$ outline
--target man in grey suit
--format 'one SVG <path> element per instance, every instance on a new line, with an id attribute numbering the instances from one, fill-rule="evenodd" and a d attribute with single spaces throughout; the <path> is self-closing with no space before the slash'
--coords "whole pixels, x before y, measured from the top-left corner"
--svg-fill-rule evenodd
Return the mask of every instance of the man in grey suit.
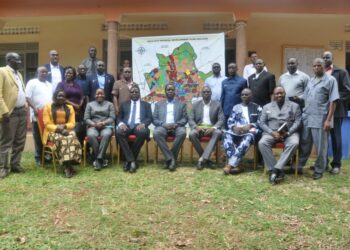
<path id="1" fill-rule="evenodd" d="M 185 126 L 188 120 L 187 115 L 186 104 L 179 101 L 175 99 L 175 84 L 169 83 L 165 85 L 166 100 L 160 101 L 156 103 L 153 115 L 153 123 L 155 126 L 154 135 L 154 139 L 159 146 L 165 158 L 166 162 L 166 167 L 171 171 L 176 171 L 176 160 L 180 149 L 186 137 L 186 130 Z M 175 137 L 172 148 L 170 150 L 166 142 L 166 137 L 170 135 Z"/>
<path id="2" fill-rule="evenodd" d="M 283 168 L 293 155 L 297 148 L 299 143 L 299 135 L 298 130 L 301 124 L 301 111 L 299 105 L 295 103 L 285 99 L 285 91 L 283 87 L 276 87 L 273 92 L 274 100 L 263 107 L 262 115 L 259 120 L 259 125 L 263 131 L 263 135 L 258 144 L 261 153 L 270 173 L 270 183 L 276 183 L 284 178 Z M 280 156 L 280 158 L 277 162 L 273 155 L 272 148 L 277 142 L 283 142 L 285 146 L 283 151 Z"/>
<path id="3" fill-rule="evenodd" d="M 222 109 L 220 103 L 211 99 L 212 93 L 210 87 L 205 86 L 202 90 L 202 96 L 203 100 L 201 100 L 193 104 L 192 111 L 189 117 L 189 124 L 192 130 L 190 133 L 189 138 L 197 152 L 200 157 L 197 164 L 197 169 L 201 171 L 204 167 L 204 163 L 210 165 L 210 156 L 214 149 L 217 142 L 220 138 L 222 133 L 221 129 L 224 123 L 224 117 Z M 204 136 L 212 137 L 204 151 L 201 145 L 200 138 Z"/>

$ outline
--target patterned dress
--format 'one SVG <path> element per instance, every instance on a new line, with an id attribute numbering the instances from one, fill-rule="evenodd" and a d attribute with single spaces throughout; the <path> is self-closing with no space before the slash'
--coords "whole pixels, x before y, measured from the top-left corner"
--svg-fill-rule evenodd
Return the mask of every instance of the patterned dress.
<path id="1" fill-rule="evenodd" d="M 231 114 L 227 122 L 228 128 L 224 133 L 224 138 L 223 142 L 225 151 L 229 159 L 228 163 L 230 166 L 237 167 L 239 163 L 250 147 L 254 143 L 256 136 L 262 131 L 258 128 L 257 121 L 260 116 L 262 109 L 261 107 L 254 103 L 250 103 L 250 105 L 255 105 L 255 113 L 250 113 L 250 124 L 243 114 L 242 105 L 238 104 L 233 107 Z M 238 126 L 243 126 L 249 124 L 253 125 L 249 132 L 242 134 L 236 134 L 232 128 Z"/>

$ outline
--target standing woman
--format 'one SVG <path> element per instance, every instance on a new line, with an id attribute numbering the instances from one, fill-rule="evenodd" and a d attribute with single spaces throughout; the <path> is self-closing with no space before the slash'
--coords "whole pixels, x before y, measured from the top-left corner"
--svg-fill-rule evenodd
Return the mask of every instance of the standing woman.
<path id="1" fill-rule="evenodd" d="M 104 163 L 106 151 L 113 132 L 113 125 L 115 118 L 115 112 L 113 104 L 109 101 L 105 101 L 105 94 L 103 89 L 97 89 L 96 92 L 95 101 L 90 102 L 87 106 L 85 112 L 84 119 L 88 127 L 87 131 L 87 135 L 89 139 L 89 142 L 93 149 L 94 153 L 94 163 L 93 163 L 95 170 L 99 171 L 102 167 Z M 97 137 L 101 137 L 100 143 L 98 140 Z"/>
<path id="2" fill-rule="evenodd" d="M 69 178 L 73 176 L 75 172 L 71 166 L 75 163 L 80 163 L 82 151 L 81 146 L 73 130 L 75 126 L 75 114 L 74 110 L 72 106 L 66 103 L 65 91 L 59 90 L 54 93 L 53 98 L 53 102 L 46 105 L 43 112 L 43 116 L 44 128 L 42 140 L 44 146 L 48 141 L 49 141 L 55 144 L 54 151 L 60 164 L 64 166 L 64 172 L 66 177 Z"/>
<path id="3" fill-rule="evenodd" d="M 82 145 L 85 135 L 85 127 L 83 123 L 84 110 L 83 112 L 84 96 L 82 90 L 79 84 L 75 82 L 76 72 L 75 68 L 71 66 L 67 66 L 65 69 L 64 80 L 58 84 L 55 91 L 62 90 L 65 92 L 66 100 L 67 104 L 71 105 L 74 109 L 75 113 L 75 120 L 76 122 L 75 131 L 80 143 Z"/>

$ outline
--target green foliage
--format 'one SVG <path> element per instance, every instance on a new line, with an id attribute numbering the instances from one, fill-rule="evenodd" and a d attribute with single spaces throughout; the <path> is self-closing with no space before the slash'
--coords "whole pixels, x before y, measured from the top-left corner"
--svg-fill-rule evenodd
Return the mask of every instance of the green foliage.
<path id="1" fill-rule="evenodd" d="M 184 164 L 173 173 L 161 169 L 161 166 L 142 166 L 136 174 L 128 174 L 123 172 L 120 166 L 109 167 L 100 172 L 93 171 L 91 167 L 78 170 L 78 175 L 68 180 L 60 173 L 56 176 L 51 170 L 33 166 L 33 156 L 25 153 L 23 163 L 27 171 L 25 174 L 12 174 L 7 178 L 0 181 L 0 249 L 189 249 L 350 249 L 350 180 L 349 161 L 346 161 L 341 174 L 335 177 L 327 173 L 321 180 L 314 181 L 310 178 L 312 173 L 308 169 L 304 175 L 297 178 L 288 174 L 285 181 L 279 185 L 271 186 L 261 170 L 252 171 L 248 170 L 238 176 L 224 176 L 221 169 L 197 171 L 188 164 Z"/>

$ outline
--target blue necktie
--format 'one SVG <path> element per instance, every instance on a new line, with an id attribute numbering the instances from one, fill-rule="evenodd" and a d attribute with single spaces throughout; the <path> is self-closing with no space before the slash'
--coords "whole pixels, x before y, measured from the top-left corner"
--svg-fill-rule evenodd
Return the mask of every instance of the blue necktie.
<path id="1" fill-rule="evenodd" d="M 136 110 L 136 101 L 132 101 L 133 105 L 132 106 L 132 111 L 130 123 L 129 125 L 130 129 L 133 129 L 135 126 Z"/>

